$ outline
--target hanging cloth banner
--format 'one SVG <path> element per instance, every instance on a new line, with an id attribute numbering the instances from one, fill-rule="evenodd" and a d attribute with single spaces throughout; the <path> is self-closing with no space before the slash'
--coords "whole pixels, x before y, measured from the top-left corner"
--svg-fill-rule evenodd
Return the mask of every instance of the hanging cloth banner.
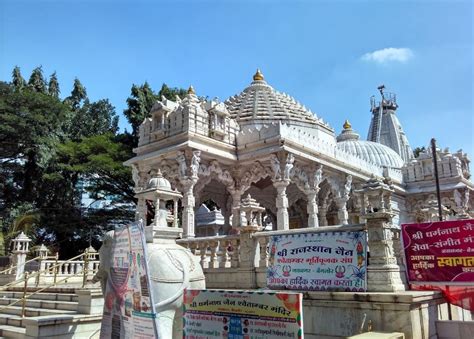
<path id="1" fill-rule="evenodd" d="M 454 221 L 435 222 L 415 224 L 402 224 L 402 235 L 408 275 L 409 283 L 440 283 L 446 285 L 474 285 L 474 220 L 458 220 Z"/>
<path id="2" fill-rule="evenodd" d="M 367 291 L 366 263 L 367 259 L 367 233 L 363 231 L 355 231 L 343 232 L 309 233 L 278 235 L 272 236 L 269 246 L 269 264 L 267 270 L 267 286 L 272 289 L 311 290 L 356 291 Z"/>
<path id="3" fill-rule="evenodd" d="M 114 240 L 111 253 L 111 265 L 107 281 L 106 292 L 104 298 L 104 307 L 100 339 L 119 338 L 136 338 L 140 339 L 151 338 L 157 338 L 156 315 L 152 298 L 150 282 L 147 264 L 146 244 L 143 226 L 139 223 L 134 223 L 125 227 L 117 228 L 114 233 Z"/>

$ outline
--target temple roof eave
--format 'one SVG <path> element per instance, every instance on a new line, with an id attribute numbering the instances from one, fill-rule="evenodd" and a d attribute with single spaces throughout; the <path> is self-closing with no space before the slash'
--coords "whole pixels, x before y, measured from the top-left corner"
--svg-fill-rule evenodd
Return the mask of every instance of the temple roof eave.
<path id="1" fill-rule="evenodd" d="M 212 154 L 214 159 L 218 159 L 224 163 L 232 164 L 238 159 L 235 146 L 229 145 L 211 138 L 196 134 L 189 135 L 191 134 L 186 133 L 186 138 L 181 138 L 178 142 L 167 145 L 160 142 L 154 143 L 155 148 L 149 149 L 154 144 L 149 144 L 141 147 L 147 147 L 148 150 L 139 154 L 123 163 L 126 166 L 131 166 L 137 163 L 152 163 L 160 158 L 172 156 L 172 157 L 176 156 L 177 152 L 186 148 L 195 150 L 199 150 L 203 152 L 202 156 L 206 159 L 206 154 Z M 133 151 L 138 153 L 140 148 L 139 147 Z"/>

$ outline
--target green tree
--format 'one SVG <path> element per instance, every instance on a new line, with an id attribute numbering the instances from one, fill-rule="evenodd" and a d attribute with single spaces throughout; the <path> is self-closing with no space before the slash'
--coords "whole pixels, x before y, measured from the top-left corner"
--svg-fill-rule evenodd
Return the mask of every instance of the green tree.
<path id="1" fill-rule="evenodd" d="M 33 71 L 28 82 L 29 89 L 30 88 L 34 91 L 40 93 L 46 93 L 46 82 L 43 75 L 42 66 L 38 66 L 40 67 L 36 67 Z"/>
<path id="2" fill-rule="evenodd" d="M 48 94 L 56 98 L 59 98 L 60 91 L 57 76 L 55 71 L 50 77 L 50 79 L 48 85 Z"/>
<path id="3" fill-rule="evenodd" d="M 41 176 L 42 169 L 46 167 L 49 160 L 54 153 L 54 147 L 62 138 L 61 129 L 68 111 L 68 107 L 55 98 L 36 91 L 27 89 L 21 92 L 15 90 L 13 86 L 3 83 L 0 87 L 0 157 L 3 165 L 9 166 L 14 172 L 10 173 L 6 172 L 1 173 L 9 176 L 1 180 L 16 192 L 20 192 L 18 196 L 22 201 L 32 202 L 39 196 L 36 188 L 36 183 Z M 18 168 L 21 168 L 21 172 L 17 172 Z"/>
<path id="4" fill-rule="evenodd" d="M 15 89 L 19 91 L 20 91 L 26 86 L 26 82 L 24 78 L 22 77 L 20 69 L 18 66 L 15 66 L 15 67 L 12 73 L 12 83 Z"/>
<path id="5" fill-rule="evenodd" d="M 138 134 L 138 130 L 140 125 L 143 121 L 148 115 L 153 105 L 157 99 L 157 96 L 153 92 L 151 88 L 146 81 L 143 85 L 139 86 L 133 84 L 131 90 L 131 94 L 129 98 L 127 98 L 127 104 L 128 108 L 124 110 L 124 114 L 127 118 L 132 127 L 132 135 L 137 138 Z"/>
<path id="6" fill-rule="evenodd" d="M 184 97 L 187 92 L 185 89 L 173 88 L 168 87 L 166 84 L 163 84 L 158 94 L 154 93 L 149 84 L 146 81 L 144 84 L 139 86 L 134 84 L 131 89 L 131 94 L 127 99 L 127 109 L 124 110 L 124 114 L 132 127 L 132 135 L 134 139 L 134 143 L 138 145 L 138 133 L 139 127 L 145 118 L 150 116 L 150 111 L 153 105 L 157 100 L 161 100 L 162 96 L 172 100 L 176 100 L 176 96 Z"/>
<path id="7" fill-rule="evenodd" d="M 86 99 L 83 105 L 74 112 L 71 123 L 69 133 L 69 137 L 73 140 L 78 141 L 82 138 L 112 132 L 114 135 L 118 129 L 118 117 L 115 111 L 115 107 L 110 103 L 108 99 L 102 99 L 96 102 L 90 103 L 88 99 Z"/>
<path id="8" fill-rule="evenodd" d="M 78 78 L 75 78 L 73 86 L 73 90 L 71 91 L 71 95 L 66 99 L 73 109 L 73 110 L 77 110 L 81 107 L 81 103 L 83 103 L 87 98 L 87 93 L 86 89 L 82 84 Z"/>

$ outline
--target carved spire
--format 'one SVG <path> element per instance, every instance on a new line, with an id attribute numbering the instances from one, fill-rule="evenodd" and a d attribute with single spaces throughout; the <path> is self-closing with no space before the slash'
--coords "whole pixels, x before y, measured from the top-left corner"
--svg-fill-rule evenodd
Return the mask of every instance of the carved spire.
<path id="1" fill-rule="evenodd" d="M 195 91 L 192 85 L 190 85 L 190 87 L 188 89 L 187 94 L 190 95 L 196 95 Z"/>

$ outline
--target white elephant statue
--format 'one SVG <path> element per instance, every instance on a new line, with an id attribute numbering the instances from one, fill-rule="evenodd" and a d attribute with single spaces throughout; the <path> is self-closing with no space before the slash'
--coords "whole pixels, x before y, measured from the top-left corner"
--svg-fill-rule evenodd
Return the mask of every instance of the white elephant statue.
<path id="1" fill-rule="evenodd" d="M 147 243 L 147 260 L 150 277 L 151 292 L 155 303 L 155 309 L 157 313 L 157 322 L 158 336 L 160 339 L 177 338 L 182 338 L 182 322 L 183 316 L 182 312 L 183 292 L 185 288 L 201 289 L 205 289 L 205 277 L 198 258 L 194 256 L 191 252 L 183 247 L 176 244 L 174 240 L 155 239 L 154 243 Z M 100 264 L 98 272 L 94 278 L 95 281 L 100 281 L 104 296 L 107 278 L 111 265 L 111 254 L 114 235 L 112 230 L 105 235 L 102 246 L 99 250 Z"/>

